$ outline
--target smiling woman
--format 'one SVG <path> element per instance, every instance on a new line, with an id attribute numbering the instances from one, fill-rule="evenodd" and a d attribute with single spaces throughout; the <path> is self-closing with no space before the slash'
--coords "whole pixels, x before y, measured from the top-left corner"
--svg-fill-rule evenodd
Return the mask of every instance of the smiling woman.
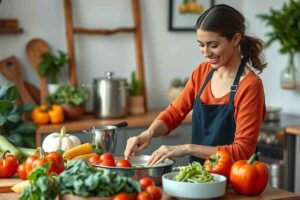
<path id="1" fill-rule="evenodd" d="M 191 144 L 178 144 L 173 146 L 163 145 L 153 152 L 159 152 L 159 154 L 152 153 L 150 166 L 161 162 L 167 158 L 190 155 L 190 161 L 197 161 L 202 163 L 206 158 L 220 150 L 227 150 L 232 160 L 248 159 L 255 150 L 260 128 L 265 115 L 265 111 L 264 92 L 262 82 L 253 70 L 261 72 L 265 66 L 264 59 L 261 55 L 263 45 L 262 41 L 246 34 L 245 18 L 239 11 L 230 6 L 224 4 L 220 4 L 212 7 L 202 13 L 199 17 L 196 23 L 196 35 L 199 43 L 200 51 L 207 61 L 199 64 L 192 73 L 184 88 L 177 98 L 157 117 L 148 129 L 137 136 L 128 139 L 125 153 L 125 158 L 135 155 L 147 148 L 152 140 L 152 138 L 170 134 L 185 118 L 190 111 L 193 110 L 192 119 L 192 139 Z"/>

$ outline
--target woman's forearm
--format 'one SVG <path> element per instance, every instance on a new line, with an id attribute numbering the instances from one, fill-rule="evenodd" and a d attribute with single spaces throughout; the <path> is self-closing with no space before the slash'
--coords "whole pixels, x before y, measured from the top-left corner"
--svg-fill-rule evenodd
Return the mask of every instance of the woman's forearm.
<path id="1" fill-rule="evenodd" d="M 164 121 L 160 120 L 157 120 L 153 121 L 153 122 L 148 129 L 149 133 L 153 137 L 157 137 L 165 135 L 168 133 L 168 128 Z"/>
<path id="2" fill-rule="evenodd" d="M 215 154 L 217 151 L 217 147 L 209 146 L 200 145 L 192 144 L 186 144 L 186 154 L 196 157 L 198 157 L 204 159 L 208 158 L 211 155 Z"/>

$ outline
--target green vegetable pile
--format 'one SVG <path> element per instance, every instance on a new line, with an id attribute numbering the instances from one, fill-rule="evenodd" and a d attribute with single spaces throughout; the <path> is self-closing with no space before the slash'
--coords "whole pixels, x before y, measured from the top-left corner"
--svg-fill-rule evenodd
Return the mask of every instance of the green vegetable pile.
<path id="1" fill-rule="evenodd" d="M 30 173 L 28 178 L 30 182 L 30 186 L 24 188 L 24 190 L 23 190 L 18 198 L 20 200 L 44 200 L 55 199 L 55 198 L 57 194 L 57 186 L 54 177 L 48 175 L 48 170 L 50 167 L 50 163 L 46 163 L 42 166 L 44 167 L 39 167 L 35 169 Z"/>
<path id="2" fill-rule="evenodd" d="M 200 182 L 214 182 L 214 178 L 213 177 L 200 163 L 196 162 L 193 162 L 187 166 L 177 167 L 180 171 L 179 172 L 173 179 L 173 180 L 183 182 L 189 182 L 193 183 Z"/>
<path id="3" fill-rule="evenodd" d="M 129 177 L 120 176 L 116 173 L 106 173 L 101 169 L 94 168 L 90 166 L 85 162 L 79 160 L 73 162 L 67 166 L 66 170 L 59 175 L 56 180 L 59 187 L 59 194 L 71 194 L 84 197 L 94 196 L 101 197 L 109 197 L 121 192 L 128 193 L 128 194 L 138 192 L 141 190 L 140 185 L 137 181 Z"/>

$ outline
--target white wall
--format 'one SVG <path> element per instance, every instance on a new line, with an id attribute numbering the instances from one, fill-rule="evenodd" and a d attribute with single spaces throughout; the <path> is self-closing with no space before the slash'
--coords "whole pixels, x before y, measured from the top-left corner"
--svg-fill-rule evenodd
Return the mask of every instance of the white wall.
<path id="1" fill-rule="evenodd" d="M 196 36 L 194 32 L 168 32 L 168 0 L 141 0 L 142 24 L 144 57 L 148 102 L 149 108 L 158 108 L 167 106 L 168 102 L 166 90 L 172 78 L 179 77 L 186 78 L 199 63 L 204 60 L 200 53 L 196 41 Z M 26 57 L 25 48 L 27 42 L 32 38 L 40 37 L 47 41 L 53 50 L 59 49 L 66 51 L 66 44 L 63 0 L 4 0 L 0 5 L 0 18 L 15 18 L 19 19 L 20 26 L 24 29 L 24 33 L 17 35 L 0 35 L 0 60 L 15 54 L 22 64 L 23 79 L 38 85 L 37 77 Z M 103 77 L 105 71 L 110 70 L 114 71 L 116 76 L 128 78 L 131 70 L 135 69 L 134 44 L 132 34 L 119 34 L 111 36 L 96 36 L 76 35 L 75 40 L 77 60 L 78 83 L 91 83 L 94 77 Z M 73 0 L 74 12 L 74 18 L 76 26 L 99 28 L 111 28 L 119 26 L 129 26 L 133 24 L 131 14 L 130 0 Z M 288 91 L 280 89 L 279 78 L 280 71 L 287 65 L 287 57 L 278 53 L 279 45 L 277 42 L 265 51 L 268 67 L 261 76 L 264 82 L 267 105 L 280 106 L 286 112 L 300 114 L 300 107 L 296 104 L 300 99 L 299 90 Z M 266 39 L 265 33 L 269 30 L 255 15 L 259 13 L 267 13 L 271 6 L 279 9 L 285 0 L 277 0 L 275 5 L 273 0 L 254 0 L 248 1 L 244 0 L 220 1 L 216 2 L 229 2 L 244 13 L 248 21 L 250 34 Z M 296 64 L 299 70 L 300 64 L 299 55 L 296 56 Z M 0 85 L 7 81 L 4 77 L 0 74 Z M 67 77 L 65 68 L 64 77 Z"/>

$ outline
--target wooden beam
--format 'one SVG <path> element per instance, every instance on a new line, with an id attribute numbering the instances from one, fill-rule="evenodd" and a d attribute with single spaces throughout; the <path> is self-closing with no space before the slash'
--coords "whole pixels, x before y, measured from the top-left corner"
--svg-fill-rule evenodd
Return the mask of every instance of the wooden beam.
<path id="1" fill-rule="evenodd" d="M 74 33 L 81 34 L 98 35 L 109 35 L 119 33 L 131 33 L 136 31 L 137 30 L 133 27 L 131 28 L 119 27 L 121 28 L 111 29 L 91 29 L 76 27 L 72 30 L 74 30 Z"/>
<path id="2" fill-rule="evenodd" d="M 135 28 L 136 26 L 135 37 L 135 46 L 136 58 L 137 72 L 138 76 L 142 83 L 142 94 L 144 97 L 144 106 L 147 113 L 147 100 L 145 82 L 144 70 L 143 59 L 143 54 L 142 37 L 141 22 L 140 9 L 139 0 L 132 0 L 132 11 L 134 22 Z"/>
<path id="3" fill-rule="evenodd" d="M 77 86 L 77 75 L 76 58 L 75 53 L 74 38 L 73 23 L 73 19 L 72 4 L 71 0 L 64 0 L 65 17 L 66 29 L 67 48 L 69 59 L 69 79 L 70 83 L 74 86 Z"/>

